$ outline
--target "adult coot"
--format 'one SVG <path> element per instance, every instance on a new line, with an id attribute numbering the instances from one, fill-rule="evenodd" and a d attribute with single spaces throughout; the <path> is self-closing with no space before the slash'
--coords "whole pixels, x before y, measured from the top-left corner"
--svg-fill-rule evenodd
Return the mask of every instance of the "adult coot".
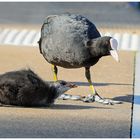
<path id="1" fill-rule="evenodd" d="M 47 17 L 44 22 L 41 29 L 41 37 L 39 41 L 39 45 L 40 51 L 44 57 L 48 62 L 52 64 L 54 75 L 54 79 L 57 80 L 57 66 L 60 66 L 66 68 L 78 68 L 85 67 L 85 75 L 90 85 L 93 94 L 89 96 L 84 100 L 88 102 L 95 101 L 100 102 L 106 104 L 111 104 L 118 103 L 120 102 L 105 99 L 101 98 L 96 91 L 93 85 L 92 84 L 90 73 L 90 67 L 96 64 L 102 56 L 112 55 L 113 58 L 117 61 L 119 61 L 118 55 L 116 49 L 117 51 L 117 41 L 111 37 L 110 36 L 106 36 L 102 37 L 101 36 L 99 32 L 93 23 L 83 16 L 82 15 L 68 14 L 64 14 L 60 15 L 52 15 Z"/>
<path id="2" fill-rule="evenodd" d="M 25 106 L 48 106 L 54 103 L 55 99 L 62 94 L 68 90 L 74 87 L 75 87 L 75 85 L 64 81 L 50 82 L 46 82 L 44 81 L 40 78 L 31 70 L 19 70 L 21 71 L 16 71 L 8 72 L 4 74 L 0 75 L 0 105 L 6 105 Z"/>

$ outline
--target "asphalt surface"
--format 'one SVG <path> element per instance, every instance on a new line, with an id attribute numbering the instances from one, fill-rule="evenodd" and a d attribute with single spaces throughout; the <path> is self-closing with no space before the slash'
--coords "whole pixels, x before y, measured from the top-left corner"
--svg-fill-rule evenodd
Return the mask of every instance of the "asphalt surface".
<path id="1" fill-rule="evenodd" d="M 96 103 L 87 104 L 79 101 L 67 101 L 57 100 L 55 105 L 50 108 L 32 108 L 10 107 L 1 107 L 0 116 L 0 137 L 5 138 L 9 137 L 16 138 L 53 138 L 118 138 L 129 138 L 130 136 L 132 106 L 133 84 L 134 62 L 134 52 L 120 52 L 121 63 L 117 64 L 109 57 L 100 60 L 98 64 L 91 69 L 91 73 L 97 90 L 101 96 L 123 101 L 124 103 L 120 105 L 106 106 Z M 140 15 L 138 10 L 129 7 L 128 3 L 116 3 L 112 2 L 106 3 L 71 3 L 64 3 L 53 2 L 55 3 L 48 2 L 42 3 L 38 2 L 30 3 L 25 2 L 23 3 L 15 2 L 9 3 L 0 2 L 0 23 L 7 27 L 14 25 L 19 24 L 21 28 L 26 24 L 31 26 L 35 25 L 40 26 L 43 22 L 44 18 L 49 15 L 69 12 L 72 13 L 78 13 L 86 16 L 98 26 L 101 27 L 105 26 L 118 28 L 116 27 L 139 27 L 140 19 Z M 0 46 L 0 73 L 13 70 L 30 67 L 45 80 L 52 80 L 52 76 L 51 67 L 39 53 L 38 48 L 4 46 Z M 59 68 L 59 78 L 68 81 L 75 82 L 79 87 L 70 91 L 69 94 L 79 95 L 86 95 L 90 93 L 89 87 L 84 75 L 84 69 L 67 70 L 65 69 Z"/>
<path id="2" fill-rule="evenodd" d="M 134 52 L 119 52 L 121 62 L 117 63 L 110 57 L 105 57 L 100 60 L 98 64 L 91 68 L 92 79 L 95 83 L 95 86 L 97 90 L 102 97 L 111 98 L 111 99 L 123 101 L 124 103 L 122 104 L 110 106 L 97 103 L 84 103 L 79 101 L 57 100 L 54 106 L 50 108 L 32 108 L 10 107 L 0 107 L 0 137 L 3 138 L 11 137 L 12 138 L 62 138 L 130 138 L 131 115 L 132 99 L 133 92 Z M 46 62 L 39 52 L 38 48 L 28 47 L 0 46 L 0 72 L 1 74 L 8 71 L 21 69 L 24 68 L 30 68 L 36 72 L 42 79 L 51 81 L 53 77 L 50 64 Z M 57 78 L 76 83 L 79 87 L 74 89 L 66 93 L 76 95 L 88 95 L 90 91 L 88 84 L 84 75 L 84 69 L 67 69 L 59 68 L 59 74 Z"/>
<path id="3" fill-rule="evenodd" d="M 81 14 L 87 17 L 92 21 L 99 26 L 109 26 L 107 27 L 115 26 L 115 27 L 119 26 L 123 27 L 130 26 L 139 26 L 140 20 L 140 11 L 131 7 L 130 7 L 128 3 L 118 2 L 0 2 L 0 23 L 3 24 L 31 24 L 42 24 L 45 17 L 49 15 L 67 13 L 67 12 Z"/>

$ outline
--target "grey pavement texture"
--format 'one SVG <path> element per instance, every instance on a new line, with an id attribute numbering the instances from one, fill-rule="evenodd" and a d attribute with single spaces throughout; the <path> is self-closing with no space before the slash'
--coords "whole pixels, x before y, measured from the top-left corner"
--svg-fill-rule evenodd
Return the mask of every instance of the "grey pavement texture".
<path id="1" fill-rule="evenodd" d="M 13 24 L 17 23 L 28 24 L 42 24 L 45 17 L 49 15 L 56 14 L 67 13 L 65 12 L 76 13 L 81 14 L 87 17 L 92 21 L 99 26 L 122 26 L 124 27 L 128 25 L 131 26 L 139 26 L 140 20 L 140 11 L 131 7 L 130 7 L 128 3 L 120 2 L 0 2 L 0 23 L 7 24 Z"/>
<path id="2" fill-rule="evenodd" d="M 86 137 L 99 138 L 130 138 L 131 113 L 133 89 L 134 57 L 134 52 L 120 52 L 121 64 L 116 64 L 109 56 L 101 60 L 96 66 L 92 68 L 91 73 L 94 79 L 96 88 L 100 93 L 104 97 L 112 98 L 118 100 L 124 101 L 124 104 L 111 106 L 106 106 L 96 103 L 85 104 L 85 103 L 73 101 L 62 101 L 58 100 L 52 108 L 31 108 L 9 107 L 1 107 L 0 116 L 0 138 L 11 137 L 44 137 L 63 138 L 61 137 L 71 138 L 75 137 L 82 138 Z M 96 2 L 88 3 L 72 3 L 47 2 L 43 3 L 37 2 L 25 3 L 13 2 L 0 2 L 0 24 L 8 25 L 22 24 L 20 25 L 27 24 L 33 26 L 33 24 L 40 25 L 42 24 L 45 17 L 49 15 L 69 12 L 72 13 L 78 13 L 86 16 L 98 26 L 118 27 L 135 26 L 139 27 L 140 19 L 140 13 L 139 11 L 128 6 L 128 3 L 118 2 L 100 3 Z M 44 80 L 52 80 L 52 74 L 50 65 L 40 55 L 37 48 L 33 48 L 27 47 L 27 48 L 7 46 L 0 46 L 0 72 L 15 70 L 25 67 L 30 67 L 41 76 Z M 77 83 L 79 87 L 69 92 L 70 94 L 86 95 L 90 92 L 87 81 L 84 76 L 84 69 L 66 70 L 59 67 L 59 78 L 65 80 Z"/>
<path id="3" fill-rule="evenodd" d="M 79 101 L 57 100 L 54 106 L 50 108 L 32 108 L 10 107 L 0 107 L 0 137 L 3 138 L 10 137 L 19 138 L 23 137 L 38 138 L 36 137 L 43 138 L 130 138 L 131 115 L 132 99 L 133 92 L 134 52 L 119 52 L 120 59 L 120 63 L 116 63 L 111 57 L 105 57 L 100 60 L 95 66 L 91 68 L 91 73 L 93 82 L 95 82 L 95 87 L 99 93 L 102 97 L 111 98 L 111 99 L 123 101 L 124 103 L 122 104 L 110 106 L 97 103 L 84 103 Z M 0 73 L 23 68 L 30 68 L 36 72 L 39 76 L 45 80 L 53 80 L 53 77 L 50 64 L 46 62 L 39 52 L 38 48 L 26 47 L 20 47 L 4 46 L 0 46 Z M 58 78 L 61 79 L 72 82 L 74 82 L 79 86 L 76 88 L 66 93 L 76 95 L 86 95 L 90 94 L 89 84 L 88 84 L 84 75 L 84 68 L 78 69 L 65 69 L 59 67 L 59 71 Z"/>

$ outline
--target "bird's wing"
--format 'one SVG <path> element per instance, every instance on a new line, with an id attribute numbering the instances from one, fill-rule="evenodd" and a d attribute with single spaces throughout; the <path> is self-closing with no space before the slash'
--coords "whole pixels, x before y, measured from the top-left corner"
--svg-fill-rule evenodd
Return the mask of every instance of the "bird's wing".
<path id="1" fill-rule="evenodd" d="M 46 26 L 47 27 L 49 23 L 52 18 L 56 17 L 56 15 L 51 15 L 47 17 L 45 18 L 47 19 L 45 19 L 43 24 L 41 28 L 41 36 L 38 42 L 39 46 L 40 53 L 42 54 L 42 51 L 41 46 L 42 40 L 44 37 L 45 35 L 46 37 L 47 32 L 46 28 L 47 30 Z"/>
<path id="2" fill-rule="evenodd" d="M 88 32 L 87 35 L 88 33 L 88 38 L 89 40 L 92 39 L 96 38 L 101 37 L 101 36 L 99 32 L 94 24 L 87 20 L 88 26 L 89 24 L 88 28 Z"/>

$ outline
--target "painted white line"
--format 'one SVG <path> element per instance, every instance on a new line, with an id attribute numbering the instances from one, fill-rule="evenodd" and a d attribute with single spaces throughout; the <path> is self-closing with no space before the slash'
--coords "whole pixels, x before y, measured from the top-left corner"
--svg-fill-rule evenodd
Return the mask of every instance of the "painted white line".
<path id="1" fill-rule="evenodd" d="M 140 84 L 139 86 L 140 82 L 140 52 L 137 52 L 136 58 L 136 62 L 135 75 L 135 79 L 134 94 L 134 100 L 133 109 L 132 124 L 132 138 L 140 138 Z"/>
<path id="2" fill-rule="evenodd" d="M 13 45 L 30 46 L 38 46 L 38 43 L 37 43 L 40 37 L 40 31 L 36 30 L 22 29 L 24 30 L 14 29 L 0 29 L 0 44 L 8 44 Z M 117 39 L 119 44 L 118 49 L 119 50 L 130 50 L 135 51 L 140 50 L 140 35 L 135 34 L 123 33 L 119 33 L 105 32 L 107 33 L 102 33 L 102 35 L 111 36 Z"/>
<path id="3" fill-rule="evenodd" d="M 121 48 L 121 46 L 122 34 L 118 33 L 115 33 L 113 37 L 118 41 L 118 50 L 122 49 Z"/>
<path id="4" fill-rule="evenodd" d="M 34 38 L 33 42 L 33 46 L 37 46 L 38 45 L 38 41 L 39 41 L 41 34 L 40 36 L 40 32 L 37 32 L 35 37 Z"/>
<path id="5" fill-rule="evenodd" d="M 131 48 L 131 50 L 137 51 L 135 50 L 140 50 L 140 36 L 136 34 L 132 35 Z"/>
<path id="6" fill-rule="evenodd" d="M 129 48 L 131 39 L 131 35 L 127 33 L 124 33 L 122 36 L 122 40 L 120 46 L 122 47 L 119 47 L 123 50 L 127 50 Z"/>
<path id="7" fill-rule="evenodd" d="M 22 44 L 22 39 L 23 41 L 26 36 L 28 32 L 29 31 L 25 29 L 21 31 L 18 35 L 13 42 L 13 44 L 17 45 Z"/>
<path id="8" fill-rule="evenodd" d="M 35 37 L 36 31 L 35 30 L 31 30 L 27 35 L 23 43 L 23 45 L 31 45 L 32 43 L 32 41 L 31 41 L 33 37 L 34 35 Z"/>
<path id="9" fill-rule="evenodd" d="M 5 38 L 8 34 L 10 31 L 10 29 L 3 29 L 5 30 L 1 30 L 0 37 L 0 44 L 3 44 L 3 42 Z"/>
<path id="10" fill-rule="evenodd" d="M 15 29 L 13 30 L 10 32 L 9 32 L 7 36 L 3 42 L 5 45 L 5 43 L 10 44 L 11 44 L 12 40 L 16 35 L 19 31 Z"/>

